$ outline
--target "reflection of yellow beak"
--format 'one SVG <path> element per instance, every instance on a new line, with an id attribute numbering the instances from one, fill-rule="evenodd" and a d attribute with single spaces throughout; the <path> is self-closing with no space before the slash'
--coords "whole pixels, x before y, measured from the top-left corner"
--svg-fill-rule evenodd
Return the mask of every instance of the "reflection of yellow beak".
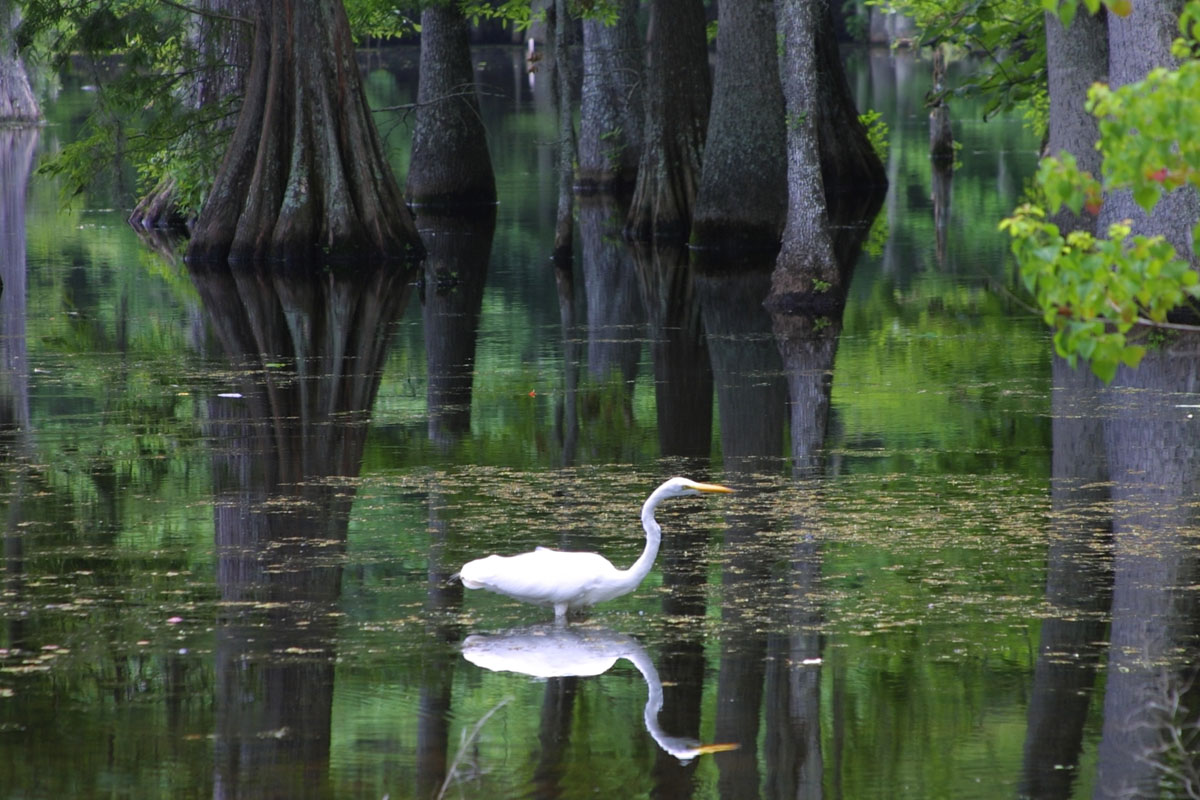
<path id="1" fill-rule="evenodd" d="M 735 750 L 741 746 L 737 743 L 715 743 L 713 744 L 701 745 L 694 749 L 698 755 L 702 755 Z"/>
<path id="2" fill-rule="evenodd" d="M 691 488 L 702 492 L 721 493 L 733 493 L 734 490 L 721 485 L 696 482 L 692 484 Z"/>

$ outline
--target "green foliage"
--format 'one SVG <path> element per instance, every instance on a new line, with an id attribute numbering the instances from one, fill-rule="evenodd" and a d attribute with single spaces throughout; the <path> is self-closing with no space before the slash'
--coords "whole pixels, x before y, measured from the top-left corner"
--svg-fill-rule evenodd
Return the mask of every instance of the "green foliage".
<path id="1" fill-rule="evenodd" d="M 1187 297 L 1200 297 L 1196 273 L 1175 256 L 1174 248 L 1161 237 L 1131 236 L 1128 224 L 1113 224 L 1104 239 L 1081 230 L 1063 236 L 1055 224 L 1045 221 L 1043 209 L 1025 204 L 1000 225 L 1013 236 L 1013 251 L 1019 261 L 1024 284 L 1033 292 L 1046 323 L 1054 327 L 1056 351 L 1073 364 L 1077 356 L 1089 361 L 1093 371 L 1106 382 L 1112 380 L 1120 363 L 1136 367 L 1146 350 L 1126 337 L 1135 325 L 1164 322 L 1167 314 Z"/>
<path id="2" fill-rule="evenodd" d="M 1042 0 L 1042 6 L 1045 11 L 1057 14 L 1064 28 L 1070 27 L 1080 4 L 1078 0 Z M 1096 14 L 1102 5 L 1115 14 L 1123 17 L 1128 15 L 1132 10 L 1132 0 L 1083 0 L 1083 4 L 1089 14 Z"/>
<path id="3" fill-rule="evenodd" d="M 377 0 L 343 0 L 345 9 L 352 33 L 357 41 L 364 37 L 370 37 L 380 39 L 397 39 L 420 31 L 420 9 L 417 1 L 392 0 L 388 3 Z"/>
<path id="4" fill-rule="evenodd" d="M 881 161 L 886 163 L 888 156 L 888 142 L 889 126 L 879 111 L 871 109 L 859 115 L 859 119 L 867 131 L 868 140 Z"/>
<path id="5" fill-rule="evenodd" d="M 118 169 L 125 160 L 137 166 L 142 192 L 169 178 L 178 189 L 180 210 L 185 214 L 198 210 L 227 142 L 229 125 L 222 124 L 234 114 L 240 98 L 222 97 L 200 105 L 197 88 L 231 65 L 219 63 L 211 53 L 205 53 L 195 32 L 195 16 L 174 6 L 148 0 L 30 0 L 19 35 L 22 41 L 33 43 L 43 57 L 60 70 L 81 69 L 95 89 L 95 100 L 80 135 L 42 165 L 41 172 L 62 178 L 64 195 L 73 196 L 104 174 Z M 228 20 L 225 25 L 245 24 Z"/>
<path id="6" fill-rule="evenodd" d="M 1089 361 L 1095 374 L 1110 382 L 1120 363 L 1137 366 L 1145 347 L 1129 340 L 1134 327 L 1162 325 L 1168 313 L 1189 299 L 1200 297 L 1197 274 L 1163 237 L 1132 236 L 1129 222 L 1111 225 L 1103 238 L 1083 231 L 1064 233 L 1045 217 L 1065 207 L 1076 213 L 1098 214 L 1107 193 L 1125 189 L 1148 214 L 1165 193 L 1187 186 L 1200 189 L 1200 109 L 1193 100 L 1200 95 L 1200 61 L 1190 57 L 1195 48 L 1200 2 L 1193 0 L 1181 18 L 1180 29 L 1192 39 L 1176 42 L 1176 53 L 1185 59 L 1177 70 L 1155 69 L 1142 81 L 1116 89 L 1097 84 L 1089 91 L 1088 110 L 1099 118 L 1103 178 L 1099 179 L 1081 170 L 1069 152 L 1044 160 L 1035 179 L 1046 205 L 1024 204 L 1000 224 L 1013 238 L 1012 245 L 1026 286 L 1032 291 L 1045 321 L 1054 328 L 1056 350 L 1073 363 L 1077 356 Z M 1193 248 L 1200 256 L 1200 220 L 1193 229 Z"/>
<path id="7" fill-rule="evenodd" d="M 1026 106 L 1045 95 L 1046 58 L 1042 8 L 1025 0 L 951 0 L 870 0 L 871 5 L 883 6 L 912 18 L 922 33 L 921 45 L 934 47 L 946 44 L 955 49 L 984 54 L 988 60 L 978 69 L 973 70 L 959 85 L 945 89 L 943 94 L 986 97 L 988 102 L 983 114 L 985 119 Z"/>
<path id="8" fill-rule="evenodd" d="M 459 5 L 465 17 L 474 25 L 485 19 L 498 19 L 513 25 L 518 30 L 525 30 L 538 18 L 545 15 L 541 12 L 534 14 L 532 10 L 532 0 L 503 0 L 499 3 L 488 0 L 459 0 Z M 571 15 L 582 19 L 597 20 L 607 25 L 615 24 L 620 14 L 620 4 L 615 0 L 568 0 L 568 10 Z M 367 3 L 371 0 L 358 0 Z"/>
<path id="9" fill-rule="evenodd" d="M 846 32 L 854 42 L 866 42 L 869 35 L 869 4 L 863 0 L 842 0 L 841 7 Z"/>
<path id="10" fill-rule="evenodd" d="M 530 0 L 504 0 L 498 3 L 489 2 L 489 0 L 464 0 L 460 4 L 463 14 L 472 25 L 478 25 L 481 20 L 501 19 L 511 24 L 518 30 L 526 30 L 534 20 Z"/>

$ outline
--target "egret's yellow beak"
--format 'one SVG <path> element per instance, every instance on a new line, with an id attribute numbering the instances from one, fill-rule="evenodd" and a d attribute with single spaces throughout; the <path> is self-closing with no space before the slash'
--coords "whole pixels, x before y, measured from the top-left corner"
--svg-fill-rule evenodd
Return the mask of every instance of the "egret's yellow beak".
<path id="1" fill-rule="evenodd" d="M 695 482 L 693 482 L 690 488 L 703 492 L 718 493 L 734 493 L 733 489 L 721 485 Z"/>
<path id="2" fill-rule="evenodd" d="M 698 746 L 695 751 L 698 755 L 702 755 L 735 750 L 739 749 L 740 745 L 736 743 L 715 743 Z"/>

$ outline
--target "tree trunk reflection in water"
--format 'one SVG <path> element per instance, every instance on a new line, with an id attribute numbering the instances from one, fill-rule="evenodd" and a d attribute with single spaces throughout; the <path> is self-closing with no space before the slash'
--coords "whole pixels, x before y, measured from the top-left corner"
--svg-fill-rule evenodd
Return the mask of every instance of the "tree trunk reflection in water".
<path id="1" fill-rule="evenodd" d="M 425 616 L 426 641 L 436 652 L 426 661 L 433 666 L 426 670 L 421 683 L 417 737 L 417 768 L 416 797 L 436 797 L 447 776 L 453 686 L 457 657 L 445 657 L 462 640 L 462 631 L 456 615 L 462 606 L 463 590 L 461 582 L 448 580 L 458 564 L 448 553 L 448 545 L 458 516 L 441 491 L 433 488 L 426 499 L 430 540 L 427 573 Z"/>
<path id="2" fill-rule="evenodd" d="M 954 169 L 952 163 L 935 162 L 931 164 L 932 194 L 935 236 L 935 257 L 937 265 L 941 268 L 946 268 L 947 237 L 952 208 L 952 194 Z"/>
<path id="3" fill-rule="evenodd" d="M 768 639 L 768 671 L 766 679 L 768 796 L 783 798 L 821 798 L 824 766 L 821 748 L 820 695 L 822 640 L 819 630 L 824 616 L 813 598 L 819 597 L 823 560 L 817 529 L 819 517 L 815 503 L 793 514 L 793 544 L 788 558 L 789 570 L 776 584 L 780 598 L 776 618 L 788 619 L 787 634 L 775 633 Z M 788 381 L 792 467 L 800 496 L 813 496 L 819 488 L 815 479 L 825 472 L 824 446 L 828 425 L 833 367 L 841 326 L 840 319 L 819 324 L 812 317 L 775 314 L 771 320 Z"/>
<path id="4" fill-rule="evenodd" d="M 646 318 L 631 251 L 621 237 L 623 208 L 613 198 L 606 196 L 580 197 L 579 218 L 582 250 L 581 257 L 587 312 L 588 368 L 591 379 L 599 388 L 614 385 L 621 402 L 621 409 L 626 425 L 633 420 L 633 388 L 638 372 L 645 332 Z"/>
<path id="5" fill-rule="evenodd" d="M 1085 364 L 1073 368 L 1057 357 L 1053 364 L 1052 425 L 1053 442 L 1051 495 L 1052 517 L 1047 564 L 1046 598 L 1054 613 L 1043 620 L 1029 705 L 1021 795 L 1033 798 L 1068 798 L 1076 777 L 1084 729 L 1105 638 L 1111 594 L 1111 519 L 1108 513 L 1109 490 L 1101 404 L 1104 388 Z"/>
<path id="6" fill-rule="evenodd" d="M 561 326 L 563 353 L 564 389 L 555 409 L 555 428 L 561 451 L 560 464 L 565 467 L 575 463 L 579 435 L 578 396 L 581 351 L 580 334 L 577 328 L 574 303 L 575 282 L 572 262 L 554 262 L 554 271 Z"/>
<path id="7" fill-rule="evenodd" d="M 1108 396 L 1117 408 L 1104 429 L 1112 485 L 1114 549 L 1111 632 L 1096 797 L 1156 796 L 1166 765 L 1198 775 L 1200 754 L 1164 751 L 1167 730 L 1184 722 L 1165 710 L 1171 696 L 1180 694 L 1192 676 L 1180 674 L 1196 662 L 1198 636 L 1196 585 L 1200 574 L 1196 544 L 1197 513 L 1194 500 L 1200 493 L 1200 432 L 1186 398 L 1194 398 L 1200 390 L 1200 337 L 1182 336 L 1160 349 L 1151 349 L 1136 370 L 1120 369 Z M 1197 712 L 1192 708 L 1187 718 L 1194 723 Z"/>
<path id="8" fill-rule="evenodd" d="M 686 249 L 681 246 L 630 244 L 646 325 L 654 371 L 655 399 L 660 456 L 673 462 L 673 472 L 700 477 L 708 472 L 712 440 L 712 371 L 702 330 L 700 309 Z M 674 528 L 662 541 L 659 559 L 664 591 L 661 610 L 667 618 L 691 620 L 674 628 L 679 633 L 663 644 L 659 671 L 663 681 L 663 708 L 659 718 L 663 728 L 677 735 L 699 738 L 706 662 L 702 621 L 705 617 L 707 576 L 704 555 L 710 541 L 707 529 L 686 525 Z M 698 761 L 684 762 L 660 749 L 653 768 L 654 797 L 662 799 L 691 797 Z"/>
<path id="9" fill-rule="evenodd" d="M 363 269 L 349 277 L 308 271 L 237 270 L 215 266 L 192 269 L 192 277 L 210 317 L 211 328 L 237 371 L 237 393 L 209 400 L 206 430 L 213 444 L 214 520 L 218 586 L 222 604 L 216 636 L 217 709 L 214 792 L 217 797 L 329 797 L 328 770 L 336 634 L 346 530 L 355 492 L 349 482 L 358 476 L 369 413 L 379 384 L 389 325 L 400 311 L 407 293 L 409 272 L 393 268 Z"/>
<path id="10" fill-rule="evenodd" d="M 770 287 L 769 264 L 732 274 L 700 274 L 696 280 L 716 388 L 725 471 L 742 491 L 741 510 L 727 515 L 724 549 L 728 560 L 722 572 L 722 640 L 718 678 L 718 704 L 715 735 L 718 741 L 739 743 L 739 750 L 717 755 L 720 793 L 723 798 L 758 797 L 760 782 L 757 747 L 768 650 L 766 622 L 773 610 L 770 598 L 775 590 L 769 573 L 774 559 L 762 534 L 775 524 L 755 498 L 754 475 L 775 473 L 781 465 L 787 394 L 779 351 L 771 334 L 771 319 L 761 305 Z"/>
<path id="11" fill-rule="evenodd" d="M 24 519 L 22 508 L 27 491 L 25 470 L 34 458 L 30 415 L 26 328 L 27 288 L 25 215 L 26 187 L 39 134 L 38 127 L 0 127 L 0 456 L 9 468 L 0 473 L 0 479 L 11 479 L 15 484 L 0 487 L 8 497 L 4 534 L 4 590 L 14 602 L 22 598 L 25 584 L 24 539 L 21 530 Z M 6 642 L 15 648 L 24 644 L 22 615 L 10 615 Z"/>
<path id="12" fill-rule="evenodd" d="M 693 269 L 689 266 L 686 248 L 676 245 L 631 244 L 638 277 L 643 306 L 646 311 L 654 372 L 656 418 L 661 456 L 707 459 L 711 451 L 713 377 L 703 331 Z"/>
<path id="13" fill-rule="evenodd" d="M 574 706 L 579 684 L 579 677 L 569 676 L 548 678 L 545 688 L 538 737 L 540 748 L 538 759 L 534 770 L 532 796 L 538 800 L 552 800 L 565 794 L 561 782 L 567 770 L 566 759 L 572 726 Z"/>
<path id="14" fill-rule="evenodd" d="M 422 214 L 416 222 L 427 252 L 424 268 L 423 317 L 427 375 L 428 437 L 445 453 L 470 431 L 472 390 L 479 321 L 496 219 L 496 206 L 483 206 L 474 214 Z"/>
<path id="15" fill-rule="evenodd" d="M 800 497 L 808 498 L 793 515 L 793 543 L 785 559 L 790 568 L 778 584 L 780 601 L 774 616 L 788 620 L 787 634 L 775 633 L 768 641 L 769 665 L 767 677 L 767 795 L 776 798 L 821 798 L 824 786 L 825 760 L 821 745 L 821 674 L 824 655 L 820 630 L 825 615 L 815 599 L 821 596 L 823 557 L 820 534 L 819 478 L 825 474 L 827 460 L 825 450 L 830 411 L 833 371 L 842 325 L 842 306 L 838 304 L 816 313 L 772 313 L 771 324 L 787 381 L 792 470 Z M 845 203 L 834 206 L 836 226 L 830 236 L 840 272 L 849 280 L 883 199 L 881 195 L 864 198 L 857 209 Z M 833 729 L 828 732 L 836 756 L 841 751 L 841 711 L 835 674 Z"/>

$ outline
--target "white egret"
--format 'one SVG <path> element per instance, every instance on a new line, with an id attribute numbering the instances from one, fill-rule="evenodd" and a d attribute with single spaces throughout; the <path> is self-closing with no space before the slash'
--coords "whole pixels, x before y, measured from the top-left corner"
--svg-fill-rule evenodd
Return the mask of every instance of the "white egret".
<path id="1" fill-rule="evenodd" d="M 653 515 L 659 503 L 668 498 L 714 492 L 729 493 L 734 490 L 716 484 L 702 483 L 679 477 L 674 477 L 660 485 L 643 504 L 641 518 L 646 535 L 646 545 L 641 555 L 629 569 L 620 570 L 598 553 L 561 551 L 540 547 L 533 551 L 512 556 L 493 555 L 467 562 L 456 575 L 466 588 L 489 590 L 521 601 L 554 608 L 557 621 L 562 622 L 570 612 L 621 596 L 635 590 L 649 572 L 657 555 L 661 539 L 661 529 Z"/>

